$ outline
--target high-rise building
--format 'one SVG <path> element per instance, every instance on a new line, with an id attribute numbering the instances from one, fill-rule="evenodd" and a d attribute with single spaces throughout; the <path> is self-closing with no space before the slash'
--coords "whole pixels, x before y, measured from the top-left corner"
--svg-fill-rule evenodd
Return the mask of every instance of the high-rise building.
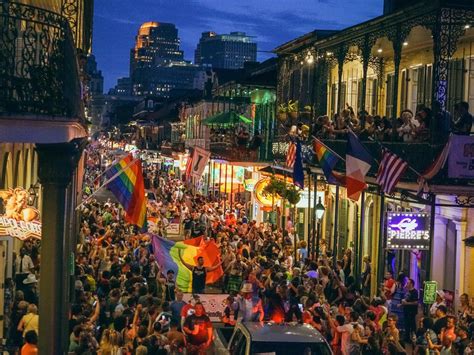
<path id="1" fill-rule="evenodd" d="M 145 22 L 139 29 L 134 48 L 131 49 L 130 64 L 130 74 L 132 94 L 137 96 L 154 95 L 160 97 L 168 98 L 170 90 L 177 89 L 192 89 L 194 77 L 199 68 L 184 60 L 183 51 L 180 50 L 180 41 L 178 35 L 178 31 L 174 24 L 154 22 Z"/>
<path id="2" fill-rule="evenodd" d="M 132 94 L 132 86 L 131 79 L 128 77 L 117 78 L 117 83 L 113 89 L 112 87 L 109 91 L 109 95 L 126 96 L 131 96 Z"/>
<path id="3" fill-rule="evenodd" d="M 146 22 L 140 26 L 135 43 L 135 47 L 131 49 L 130 68 L 130 77 L 133 77 L 134 70 L 138 68 L 150 67 L 158 65 L 167 64 L 174 61 L 182 61 L 184 57 L 183 52 L 179 48 L 180 44 L 180 40 L 178 36 L 178 31 L 175 25 L 170 23 Z"/>
<path id="4" fill-rule="evenodd" d="M 87 58 L 86 67 L 86 72 L 89 78 L 89 90 L 92 95 L 97 94 L 103 94 L 103 89 L 104 79 L 102 73 L 102 71 L 97 69 L 97 64 L 96 59 L 94 55 L 90 54 Z"/>
<path id="5" fill-rule="evenodd" d="M 195 51 L 195 63 L 204 66 L 212 66 L 213 68 L 236 69 L 243 68 L 245 62 L 252 62 L 256 61 L 257 45 L 251 37 L 247 36 L 245 32 L 232 32 L 229 34 L 217 34 L 214 32 L 203 32 L 199 42 Z"/>

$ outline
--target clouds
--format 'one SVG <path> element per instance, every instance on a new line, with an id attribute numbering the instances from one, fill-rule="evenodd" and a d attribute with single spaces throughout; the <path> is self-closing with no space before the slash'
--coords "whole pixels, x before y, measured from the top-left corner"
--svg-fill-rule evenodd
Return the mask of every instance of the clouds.
<path id="1" fill-rule="evenodd" d="M 128 73 L 129 52 L 140 24 L 146 21 L 158 21 L 175 23 L 178 29 L 186 59 L 193 59 L 195 46 L 202 32 L 211 30 L 220 33 L 235 31 L 243 31 L 255 37 L 259 50 L 268 51 L 285 42 L 315 29 L 341 29 L 380 15 L 382 11 L 383 0 L 228 0 L 95 0 L 94 37 L 94 50 L 100 67 L 104 72 L 106 79 L 106 87 L 113 86 L 116 80 L 112 73 Z M 261 52 L 260 60 L 267 56 Z"/>

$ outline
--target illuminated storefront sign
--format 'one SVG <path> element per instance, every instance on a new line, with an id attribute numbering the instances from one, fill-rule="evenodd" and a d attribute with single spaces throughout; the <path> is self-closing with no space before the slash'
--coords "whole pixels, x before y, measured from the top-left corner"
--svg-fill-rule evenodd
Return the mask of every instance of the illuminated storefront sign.
<path id="1" fill-rule="evenodd" d="M 16 189 L 0 190 L 0 199 L 2 207 L 0 211 L 0 237 L 10 236 L 24 240 L 30 238 L 41 238 L 41 224 L 39 220 L 40 215 L 38 210 L 28 205 L 29 192 L 21 188 L 14 188 Z"/>
<path id="2" fill-rule="evenodd" d="M 429 250 L 430 244 L 430 227 L 429 214 L 423 213 L 412 213 L 408 212 L 404 213 L 392 212 L 388 212 L 387 217 L 387 249 L 408 249 Z"/>

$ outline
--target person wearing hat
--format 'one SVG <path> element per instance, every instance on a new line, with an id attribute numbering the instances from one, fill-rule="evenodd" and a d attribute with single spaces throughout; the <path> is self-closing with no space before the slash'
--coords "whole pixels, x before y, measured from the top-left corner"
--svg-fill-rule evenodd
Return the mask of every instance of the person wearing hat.
<path id="1" fill-rule="evenodd" d="M 436 312 L 439 306 L 443 305 L 446 306 L 445 299 L 445 295 L 443 290 L 440 289 L 436 291 L 436 301 L 432 305 L 430 308 L 430 314 L 434 319 L 438 318 L 436 316 Z"/>
<path id="2" fill-rule="evenodd" d="M 242 296 L 238 300 L 239 306 L 238 321 L 243 322 L 259 322 L 263 321 L 264 313 L 261 299 L 253 294 L 253 287 L 251 283 L 244 283 L 240 291 Z"/>
<path id="3" fill-rule="evenodd" d="M 38 304 L 38 297 L 36 288 L 38 280 L 37 280 L 35 275 L 33 274 L 29 274 L 23 281 L 23 285 L 24 285 L 23 289 L 25 301 L 29 303 Z"/>

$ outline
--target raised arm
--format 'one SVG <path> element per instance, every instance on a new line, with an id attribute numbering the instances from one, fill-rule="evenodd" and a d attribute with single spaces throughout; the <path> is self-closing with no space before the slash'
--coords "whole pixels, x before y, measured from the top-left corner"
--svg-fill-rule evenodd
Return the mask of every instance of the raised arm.
<path id="1" fill-rule="evenodd" d="M 182 264 L 191 271 L 192 271 L 192 270 L 194 266 L 189 264 L 184 261 L 182 257 L 182 252 L 180 248 L 179 250 L 179 257 Z"/>

